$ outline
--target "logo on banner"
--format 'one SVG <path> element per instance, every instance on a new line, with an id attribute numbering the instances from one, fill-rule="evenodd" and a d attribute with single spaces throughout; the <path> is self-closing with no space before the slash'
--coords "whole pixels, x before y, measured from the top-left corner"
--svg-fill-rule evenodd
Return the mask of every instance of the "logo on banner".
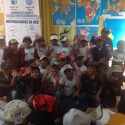
<path id="1" fill-rule="evenodd" d="M 17 0 L 11 0 L 11 4 L 15 5 L 16 3 L 17 5 Z"/>
<path id="2" fill-rule="evenodd" d="M 26 4 L 28 5 L 32 5 L 33 0 L 26 0 Z"/>

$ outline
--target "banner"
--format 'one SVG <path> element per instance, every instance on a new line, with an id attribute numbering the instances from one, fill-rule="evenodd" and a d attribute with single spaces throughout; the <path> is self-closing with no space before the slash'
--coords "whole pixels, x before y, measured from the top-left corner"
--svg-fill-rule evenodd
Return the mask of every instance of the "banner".
<path id="1" fill-rule="evenodd" d="M 9 40 L 14 38 L 14 39 L 18 40 L 19 43 L 21 43 L 23 39 L 23 37 L 28 36 L 29 36 L 34 40 L 36 35 L 41 34 L 40 27 L 40 17 L 39 8 L 39 4 L 38 0 L 3 0 L 4 10 L 5 25 L 6 33 L 6 41 L 8 42 Z"/>
<path id="2" fill-rule="evenodd" d="M 3 4 L 2 0 L 0 0 L 0 35 L 5 35 L 5 29 L 4 18 L 3 5 Z"/>

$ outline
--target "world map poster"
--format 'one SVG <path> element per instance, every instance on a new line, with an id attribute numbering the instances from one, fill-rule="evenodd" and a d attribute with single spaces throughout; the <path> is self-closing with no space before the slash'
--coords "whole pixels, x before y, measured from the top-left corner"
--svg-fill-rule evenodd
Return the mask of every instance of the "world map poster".
<path id="1" fill-rule="evenodd" d="M 77 0 L 76 7 L 76 25 L 98 25 L 99 23 L 100 12 L 101 8 L 100 6 L 101 4 L 100 5 L 101 1 L 99 0 Z"/>
<path id="2" fill-rule="evenodd" d="M 75 0 L 53 0 L 52 3 L 52 13 L 53 17 L 52 15 L 53 19 L 53 25 L 71 25 L 75 20 Z"/>

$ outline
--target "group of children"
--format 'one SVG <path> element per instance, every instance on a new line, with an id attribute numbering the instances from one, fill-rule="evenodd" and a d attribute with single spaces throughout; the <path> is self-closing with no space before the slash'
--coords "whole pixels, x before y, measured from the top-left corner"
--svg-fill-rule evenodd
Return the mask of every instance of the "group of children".
<path id="1" fill-rule="evenodd" d="M 0 97 L 6 99 L 8 102 L 12 100 L 18 99 L 22 100 L 26 102 L 33 108 L 33 102 L 34 98 L 38 95 L 42 95 L 46 94 L 56 98 L 56 102 L 59 103 L 66 99 L 71 100 L 76 104 L 77 109 L 85 112 L 88 107 L 96 107 L 100 104 L 106 108 L 114 108 L 116 105 L 116 96 L 121 96 L 122 94 L 121 86 L 122 86 L 125 79 L 123 74 L 124 70 L 125 54 L 125 41 L 122 40 L 118 41 L 116 50 L 113 50 L 112 41 L 108 36 L 109 32 L 109 28 L 103 28 L 100 36 L 96 37 L 94 33 L 90 42 L 86 37 L 77 34 L 74 38 L 73 46 L 69 42 L 67 34 L 61 34 L 60 39 L 57 34 L 52 34 L 50 37 L 50 45 L 46 45 L 45 39 L 41 36 L 37 37 L 33 42 L 29 36 L 24 37 L 21 45 L 19 46 L 19 42 L 15 39 L 11 39 L 8 44 L 8 47 L 6 47 L 3 38 L 0 39 L 0 50 L 2 54 L 0 58 L 1 58 L 0 86 Z M 110 68 L 109 64 L 109 60 L 112 60 L 112 64 Z"/>

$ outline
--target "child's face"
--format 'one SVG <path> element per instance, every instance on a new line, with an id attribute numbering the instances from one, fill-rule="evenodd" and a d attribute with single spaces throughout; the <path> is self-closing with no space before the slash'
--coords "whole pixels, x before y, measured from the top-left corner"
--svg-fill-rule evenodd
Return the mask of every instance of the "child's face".
<path id="1" fill-rule="evenodd" d="M 81 67 L 83 63 L 83 60 L 77 60 L 76 63 L 78 67 Z"/>
<path id="2" fill-rule="evenodd" d="M 71 69 L 66 69 L 65 72 L 66 77 L 68 80 L 72 80 L 73 78 L 73 70 Z"/>
<path id="3" fill-rule="evenodd" d="M 103 45 L 103 41 L 97 41 L 96 44 L 98 47 L 102 47 Z"/>
<path id="4" fill-rule="evenodd" d="M 40 61 L 42 68 L 46 68 L 48 66 L 49 62 L 47 59 L 43 59 Z"/>
<path id="5" fill-rule="evenodd" d="M 52 73 L 54 74 L 58 74 L 59 72 L 59 70 L 57 66 L 52 66 Z"/>
<path id="6" fill-rule="evenodd" d="M 88 45 L 88 43 L 86 42 L 80 42 L 80 45 L 83 47 Z"/>
<path id="7" fill-rule="evenodd" d="M 52 40 L 51 41 L 52 46 L 53 45 L 57 45 L 58 40 L 54 39 Z"/>
<path id="8" fill-rule="evenodd" d="M 125 48 L 124 45 L 121 45 L 117 46 L 118 51 L 123 52 Z"/>
<path id="9" fill-rule="evenodd" d="M 36 79 L 40 76 L 40 72 L 37 70 L 33 70 L 31 73 L 31 77 L 35 79 Z"/>
<path id="10" fill-rule="evenodd" d="M 14 43 L 10 45 L 10 48 L 14 50 L 17 49 L 18 45 L 17 43 Z"/>
<path id="11" fill-rule="evenodd" d="M 96 74 L 96 67 L 94 66 L 89 66 L 87 69 L 87 71 L 90 76 Z"/>
<path id="12" fill-rule="evenodd" d="M 61 59 L 60 58 L 59 63 L 61 66 L 62 68 L 66 63 L 66 59 Z"/>
<path id="13" fill-rule="evenodd" d="M 31 44 L 31 42 L 29 41 L 24 41 L 24 46 L 27 48 L 29 48 Z"/>
<path id="14" fill-rule="evenodd" d="M 124 73 L 120 72 L 113 72 L 112 74 L 114 78 L 118 78 Z"/>

